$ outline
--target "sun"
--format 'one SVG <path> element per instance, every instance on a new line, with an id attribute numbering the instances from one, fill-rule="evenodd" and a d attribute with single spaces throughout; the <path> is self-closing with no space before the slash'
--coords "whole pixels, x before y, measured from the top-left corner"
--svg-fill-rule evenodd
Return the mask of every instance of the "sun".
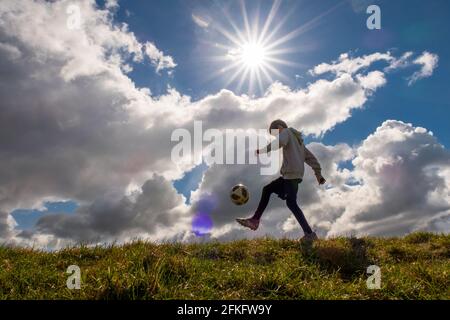
<path id="1" fill-rule="evenodd" d="M 244 1 L 241 1 L 241 23 L 236 23 L 228 13 L 224 10 L 224 15 L 232 29 L 224 27 L 217 22 L 215 28 L 224 38 L 222 42 L 216 41 L 214 46 L 224 51 L 222 55 L 214 58 L 225 63 L 218 73 L 211 76 L 220 76 L 224 78 L 226 87 L 232 84 L 236 84 L 236 91 L 242 92 L 245 86 L 248 94 L 254 95 L 258 88 L 260 93 L 264 92 L 266 85 L 279 80 L 288 81 L 287 77 L 283 74 L 281 66 L 297 67 L 301 64 L 287 60 L 283 56 L 288 53 L 292 53 L 295 50 L 286 46 L 291 40 L 302 32 L 300 28 L 285 34 L 281 32 L 283 24 L 286 22 L 286 16 L 279 19 L 276 16 L 282 1 L 275 0 L 267 16 L 260 25 L 260 17 L 258 12 L 252 19 L 249 19 Z"/>
<path id="2" fill-rule="evenodd" d="M 225 28 L 220 21 L 216 21 L 210 25 L 218 32 L 211 43 L 215 50 L 219 49 L 218 54 L 211 57 L 214 62 L 220 62 L 221 66 L 217 73 L 212 73 L 204 78 L 208 81 L 213 78 L 220 77 L 225 80 L 224 86 L 228 88 L 234 83 L 236 92 L 244 92 L 246 87 L 248 94 L 252 95 L 259 91 L 262 95 L 268 86 L 276 81 L 289 82 L 290 80 L 283 71 L 291 73 L 294 68 L 307 68 L 298 61 L 298 52 L 303 52 L 316 45 L 310 43 L 300 42 L 292 43 L 292 41 L 318 25 L 328 15 L 344 3 L 344 0 L 333 7 L 301 25 L 297 28 L 286 33 L 282 33 L 289 14 L 279 17 L 278 14 L 282 0 L 274 0 L 270 10 L 264 20 L 260 18 L 259 12 L 253 15 L 253 19 L 249 19 L 245 2 L 241 0 L 241 18 L 237 23 L 226 9 L 222 8 L 222 12 L 229 26 Z M 296 53 L 297 60 L 288 60 L 286 55 Z M 220 34 L 224 39 L 216 37 Z"/>
<path id="3" fill-rule="evenodd" d="M 240 49 L 240 53 L 239 58 L 241 60 L 242 64 L 251 69 L 258 68 L 262 67 L 266 61 L 267 55 L 267 49 L 262 45 L 258 43 L 244 43 Z"/>

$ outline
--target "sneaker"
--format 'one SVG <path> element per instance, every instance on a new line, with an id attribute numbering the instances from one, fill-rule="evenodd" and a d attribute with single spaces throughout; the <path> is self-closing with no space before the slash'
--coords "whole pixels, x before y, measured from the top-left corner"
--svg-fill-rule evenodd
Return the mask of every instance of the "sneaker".
<path id="1" fill-rule="evenodd" d="M 243 226 L 249 228 L 254 231 L 257 230 L 257 229 L 259 225 L 259 220 L 250 218 L 246 219 L 239 218 L 235 220 Z"/>
<path id="2" fill-rule="evenodd" d="M 318 238 L 315 232 L 313 232 L 309 234 L 305 234 L 300 240 L 300 241 L 305 242 L 312 242 L 316 240 L 318 240 Z"/>

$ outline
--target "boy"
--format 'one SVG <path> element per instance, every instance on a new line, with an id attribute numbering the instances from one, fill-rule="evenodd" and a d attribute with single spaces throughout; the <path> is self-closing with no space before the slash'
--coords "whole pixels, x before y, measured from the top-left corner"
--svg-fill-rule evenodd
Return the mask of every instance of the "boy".
<path id="1" fill-rule="evenodd" d="M 275 120 L 270 125 L 269 130 L 273 135 L 273 130 L 278 130 L 278 136 L 276 139 L 278 146 L 283 148 L 283 163 L 280 171 L 281 177 L 264 186 L 260 202 L 253 216 L 247 219 L 236 219 L 238 223 L 253 230 L 257 230 L 262 215 L 269 202 L 270 196 L 273 193 L 277 194 L 281 199 L 285 200 L 288 207 L 292 212 L 300 224 L 305 234 L 302 240 L 312 241 L 317 239 L 317 235 L 311 229 L 302 211 L 297 204 L 296 197 L 297 199 L 298 184 L 302 182 L 304 171 L 304 163 L 306 162 L 313 170 L 319 184 L 323 184 L 327 181 L 321 176 L 321 167 L 315 156 L 308 150 L 304 144 L 300 132 L 292 128 L 288 128 L 287 124 L 281 120 Z M 276 143 L 273 142 L 264 148 L 256 151 L 257 154 L 268 152 L 272 151 Z"/>

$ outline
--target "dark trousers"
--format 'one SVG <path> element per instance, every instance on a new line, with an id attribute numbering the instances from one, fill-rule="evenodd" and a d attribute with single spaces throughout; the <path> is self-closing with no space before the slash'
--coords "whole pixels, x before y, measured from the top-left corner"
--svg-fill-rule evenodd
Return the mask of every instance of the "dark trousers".
<path id="1" fill-rule="evenodd" d="M 297 196 L 298 186 L 300 182 L 301 184 L 302 179 L 285 179 L 281 177 L 263 187 L 261 198 L 258 206 L 253 218 L 260 219 L 269 202 L 271 194 L 274 193 L 278 195 L 281 199 L 286 200 L 286 204 L 300 224 L 305 234 L 313 233 L 302 211 L 299 207 L 297 203 Z"/>

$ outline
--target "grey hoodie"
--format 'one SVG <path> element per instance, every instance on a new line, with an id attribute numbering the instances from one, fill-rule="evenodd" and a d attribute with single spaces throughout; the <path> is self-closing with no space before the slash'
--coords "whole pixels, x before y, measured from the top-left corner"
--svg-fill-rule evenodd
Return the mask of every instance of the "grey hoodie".
<path id="1" fill-rule="evenodd" d="M 283 147 L 283 161 L 280 172 L 284 179 L 303 179 L 304 171 L 304 163 L 306 162 L 313 170 L 316 176 L 321 176 L 321 167 L 315 156 L 305 146 L 300 132 L 293 128 L 289 128 L 281 131 L 275 140 L 264 148 L 260 150 L 261 153 L 266 152 L 270 152 L 271 150 L 275 150 L 275 145 L 278 144 L 278 148 Z"/>

